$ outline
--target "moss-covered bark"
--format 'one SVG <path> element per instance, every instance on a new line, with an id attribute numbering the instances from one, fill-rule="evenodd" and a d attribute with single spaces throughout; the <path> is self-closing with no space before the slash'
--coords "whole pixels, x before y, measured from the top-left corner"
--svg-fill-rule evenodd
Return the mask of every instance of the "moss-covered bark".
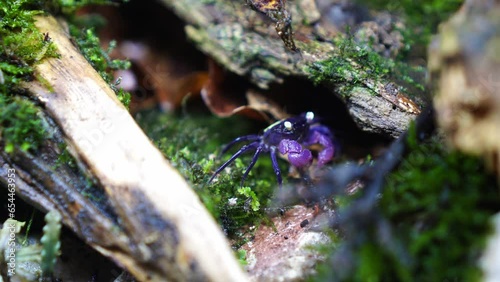
<path id="1" fill-rule="evenodd" d="M 342 98 L 357 124 L 364 130 L 396 136 L 406 129 L 409 122 L 423 105 L 418 88 L 411 88 L 417 84 L 407 75 L 409 67 L 405 65 L 406 71 L 401 72 L 391 58 L 384 57 L 371 49 L 368 41 L 380 39 L 366 38 L 365 43 L 353 43 L 350 39 L 341 33 L 329 36 L 321 36 L 319 30 L 322 25 L 321 14 L 315 4 L 305 0 L 287 3 L 292 15 L 296 44 L 301 52 L 290 52 L 273 30 L 274 23 L 262 18 L 256 13 L 240 2 L 220 0 L 207 2 L 185 0 L 181 1 L 163 0 L 165 4 L 186 21 L 186 34 L 204 52 L 214 58 L 226 68 L 240 75 L 246 76 L 257 85 L 263 88 L 282 83 L 283 79 L 292 79 L 303 78 L 316 82 L 320 82 L 330 88 L 333 95 L 337 95 Z M 389 48 L 405 48 L 404 44 L 393 38 L 394 45 Z M 374 16 L 369 21 L 379 28 L 377 21 L 382 21 L 382 17 Z M 391 23 L 385 27 L 394 29 L 400 23 L 390 18 Z M 359 24 L 352 28 L 362 35 L 364 27 Z M 404 99 L 411 96 L 419 105 Z M 294 95 L 308 95 L 309 93 L 294 93 Z M 310 19 L 310 15 L 317 15 L 315 19 Z M 373 32 L 368 26 L 366 30 Z"/>

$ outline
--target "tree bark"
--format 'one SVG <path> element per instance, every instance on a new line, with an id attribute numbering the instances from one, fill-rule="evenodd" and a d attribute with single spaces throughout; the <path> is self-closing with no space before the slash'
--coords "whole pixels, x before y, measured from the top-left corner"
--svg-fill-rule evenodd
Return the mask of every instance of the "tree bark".
<path id="1" fill-rule="evenodd" d="M 296 52 L 288 50 L 274 29 L 274 24 L 249 8 L 244 1 L 217 0 L 213 1 L 179 0 L 163 0 L 162 2 L 186 22 L 186 31 L 188 38 L 194 42 L 199 49 L 213 58 L 227 69 L 239 75 L 248 77 L 253 83 L 265 90 L 271 84 L 281 84 L 285 78 L 304 78 L 314 81 L 310 66 L 334 56 L 340 56 L 339 48 L 333 43 L 332 38 L 320 39 L 314 37 L 326 26 L 324 17 L 317 7 L 315 1 L 309 0 L 286 1 L 292 15 L 296 46 L 302 51 Z M 409 123 L 420 111 L 419 107 L 408 98 L 403 87 L 396 82 L 371 76 L 353 60 L 345 58 L 352 66 L 352 70 L 336 74 L 348 83 L 354 80 L 362 81 L 357 87 L 352 87 L 348 94 L 339 96 L 345 103 L 356 124 L 363 130 L 397 137 L 406 129 Z M 333 95 L 337 95 L 338 89 L 348 85 L 341 83 L 326 83 Z"/>

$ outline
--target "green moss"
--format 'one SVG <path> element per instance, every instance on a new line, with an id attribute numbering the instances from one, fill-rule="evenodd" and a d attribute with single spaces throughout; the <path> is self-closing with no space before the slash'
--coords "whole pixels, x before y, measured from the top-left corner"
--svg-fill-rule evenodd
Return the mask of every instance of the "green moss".
<path id="1" fill-rule="evenodd" d="M 0 0 L 0 37 L 2 41 L 0 49 L 0 138 L 6 151 L 11 153 L 16 145 L 23 150 L 36 149 L 44 136 L 44 131 L 41 121 L 37 115 L 37 107 L 29 100 L 14 95 L 21 93 L 16 88 L 23 81 L 33 80 L 33 73 L 32 66 L 47 57 L 57 57 L 56 47 L 39 31 L 35 28 L 33 16 L 43 14 L 37 1 L 31 1 L 27 0 L 15 1 Z"/>
<path id="2" fill-rule="evenodd" d="M 3 58 L 12 63 L 11 71 L 14 66 L 27 66 L 38 62 L 46 57 L 53 57 L 57 56 L 56 47 L 50 41 L 45 39 L 44 35 L 34 26 L 34 16 L 44 13 L 37 4 L 37 1 L 29 0 L 12 1 L 6 0 L 0 1 L 0 37 L 4 41 L 0 48 Z"/>
<path id="3" fill-rule="evenodd" d="M 372 89 L 373 83 L 382 80 L 390 81 L 398 83 L 414 90 L 423 90 L 424 86 L 412 78 L 411 73 L 423 71 L 419 69 L 383 56 L 371 50 L 366 46 L 360 46 L 350 37 L 344 38 L 338 37 L 335 41 L 337 48 L 329 59 L 321 61 L 315 62 L 306 68 L 311 78 L 316 84 L 320 83 L 334 85 L 338 87 L 339 94 L 344 96 L 349 95 L 350 91 L 355 87 L 361 86 L 370 89 L 375 95 L 375 89 Z"/>
<path id="4" fill-rule="evenodd" d="M 61 166 L 66 165 L 70 168 L 74 170 L 78 170 L 77 162 L 73 155 L 68 151 L 67 146 L 64 142 L 63 144 L 59 144 L 59 149 L 61 152 L 58 156 L 58 158 L 54 166 L 54 170 L 55 170 Z"/>
<path id="5" fill-rule="evenodd" d="M 244 267 L 244 266 L 248 265 L 248 263 L 246 259 L 247 255 L 247 254 L 246 250 L 242 249 L 239 249 L 236 253 L 238 261 L 239 261 L 240 265 Z"/>
<path id="6" fill-rule="evenodd" d="M 345 238 L 344 245 L 356 246 L 350 258 L 355 266 L 347 280 L 360 281 L 449 281 L 453 280 L 476 281 L 482 277 L 477 265 L 478 259 L 484 247 L 486 237 L 490 230 L 490 218 L 499 210 L 500 202 L 495 178 L 486 174 L 482 162 L 476 158 L 468 156 L 458 152 L 446 150 L 437 137 L 425 144 L 418 146 L 412 141 L 412 151 L 396 171 L 389 175 L 379 203 L 379 208 L 382 215 L 392 226 L 392 233 L 391 243 L 397 242 L 403 247 L 402 251 L 394 251 L 394 246 L 380 241 L 381 230 L 376 230 L 366 227 L 353 237 Z M 335 267 L 323 268 L 322 278 L 335 276 Z M 409 263 L 401 258 L 402 252 L 410 258 Z"/>
<path id="7" fill-rule="evenodd" d="M 112 72 L 118 70 L 128 69 L 131 65 L 129 61 L 123 60 L 111 59 L 109 55 L 116 46 L 116 41 L 111 41 L 107 50 L 101 48 L 100 41 L 93 28 L 85 29 L 75 24 L 70 24 L 70 34 L 74 37 L 75 41 L 83 55 L 115 92 L 119 100 L 127 107 L 129 105 L 131 97 L 129 93 L 117 87 L 119 82 L 120 81 L 115 82 L 113 76 Z"/>
<path id="8" fill-rule="evenodd" d="M 6 151 L 12 152 L 15 146 L 19 146 L 22 150 L 36 149 L 44 137 L 44 131 L 41 120 L 37 116 L 37 107 L 29 100 L 15 96 L 21 94 L 17 85 L 22 82 L 41 78 L 33 76 L 33 66 L 45 58 L 58 56 L 56 46 L 43 34 L 34 26 L 34 16 L 44 14 L 44 10 L 50 10 L 54 12 L 58 9 L 70 13 L 85 5 L 111 3 L 111 1 L 50 1 L 22 0 L 16 1 L 0 0 L 0 37 L 2 41 L 0 48 L 0 137 Z M 116 83 L 112 81 L 111 70 L 128 68 L 129 62 L 109 59 L 109 54 L 114 46 L 112 43 L 107 51 L 100 50 L 99 41 L 91 29 L 81 33 L 74 31 L 78 36 L 76 42 L 81 45 L 87 58 L 116 92 L 119 100 L 127 106 L 130 101 L 130 95 L 122 90 L 116 88 Z M 41 81 L 44 86 L 49 84 L 45 81 Z"/>
<path id="9" fill-rule="evenodd" d="M 398 224 L 398 236 L 406 242 L 410 253 L 417 262 L 411 273 L 422 280 L 442 281 L 459 277 L 469 281 L 476 280 L 481 276 L 476 264 L 484 245 L 485 237 L 489 231 L 489 219 L 498 209 L 500 202 L 495 180 L 485 174 L 485 168 L 479 159 L 456 152 L 446 152 L 441 143 L 434 141 L 416 149 L 410 154 L 399 170 L 390 177 L 381 202 L 387 216 L 395 223 L 401 218 L 406 219 Z"/>
<path id="10" fill-rule="evenodd" d="M 197 116 L 181 117 L 153 112 L 139 114 L 138 121 L 148 135 L 169 160 L 192 185 L 207 208 L 223 227 L 226 233 L 236 239 L 241 239 L 240 234 L 242 226 L 259 224 L 263 219 L 265 207 L 269 205 L 272 192 L 277 185 L 270 158 L 263 155 L 252 170 L 243 187 L 241 187 L 241 178 L 251 159 L 252 154 L 245 155 L 238 159 L 229 168 L 231 172 L 223 171 L 211 184 L 207 183 L 213 173 L 237 148 L 229 152 L 221 158 L 217 158 L 222 145 L 239 136 L 258 132 L 260 128 L 255 128 L 246 120 L 235 118 L 222 119 L 212 116 Z M 235 244 L 242 244 L 241 240 Z"/>
<path id="11" fill-rule="evenodd" d="M 43 128 L 41 119 L 37 116 L 38 110 L 31 101 L 20 97 L 13 97 L 0 93 L 0 122 L 1 138 L 4 144 L 4 150 L 9 153 L 13 151 L 16 145 L 23 150 L 36 149 L 44 138 L 45 133 L 45 129 Z"/>
<path id="12" fill-rule="evenodd" d="M 117 70 L 128 69 L 130 66 L 130 62 L 126 60 L 112 60 L 109 55 L 116 46 L 116 41 L 110 42 L 109 47 L 105 50 L 101 48 L 100 41 L 94 29 L 107 24 L 104 18 L 96 15 L 76 16 L 76 12 L 81 8 L 90 5 L 117 5 L 121 2 L 128 2 L 124 0 L 120 1 L 104 0 L 53 0 L 43 2 L 39 8 L 54 14 L 61 14 L 65 17 L 69 24 L 70 34 L 83 55 L 115 92 L 119 100 L 128 108 L 130 101 L 130 94 L 117 87 L 119 82 L 114 80 L 112 72 Z M 39 56 L 40 51 L 33 54 Z M 31 0 L 30 2 L 38 3 L 38 1 Z M 18 1 L 9 1 L 12 2 L 20 2 Z M 28 0 L 23 1 L 28 3 Z"/>
<path id="13" fill-rule="evenodd" d="M 385 0 L 358 0 L 358 2 L 362 2 L 370 7 L 391 12 L 400 14 L 405 20 L 408 28 L 411 32 L 406 34 L 405 38 L 409 38 L 416 43 L 424 45 L 429 43 L 431 35 L 436 32 L 438 25 L 449 17 L 453 13 L 457 11 L 460 6 L 464 1 L 462 0 L 424 0 L 420 1 L 406 0 L 393 0 L 389 1 Z"/>
<path id="14" fill-rule="evenodd" d="M 47 8 L 53 11 L 61 12 L 64 14 L 69 15 L 74 14 L 77 10 L 86 6 L 93 5 L 118 5 L 117 1 L 107 0 L 54 0 L 46 2 Z M 120 2 L 128 2 L 127 0 L 123 0 Z"/>

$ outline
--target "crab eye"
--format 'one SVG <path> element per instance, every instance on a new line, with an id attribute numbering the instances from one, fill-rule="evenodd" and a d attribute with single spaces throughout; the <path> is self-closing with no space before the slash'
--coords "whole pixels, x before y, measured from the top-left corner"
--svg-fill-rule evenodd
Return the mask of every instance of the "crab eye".
<path id="1" fill-rule="evenodd" d="M 306 121 L 309 123 L 313 121 L 314 117 L 314 113 L 309 111 L 309 113 L 308 111 L 305 115 L 306 119 Z"/>
<path id="2" fill-rule="evenodd" d="M 291 122 L 287 121 L 285 121 L 284 124 L 285 129 L 290 130 L 294 127 L 293 126 Z"/>

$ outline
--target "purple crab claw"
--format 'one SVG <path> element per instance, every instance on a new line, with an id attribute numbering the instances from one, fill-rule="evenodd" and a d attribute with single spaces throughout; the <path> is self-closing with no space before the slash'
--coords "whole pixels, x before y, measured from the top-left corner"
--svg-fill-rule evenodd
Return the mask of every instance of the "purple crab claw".
<path id="1" fill-rule="evenodd" d="M 311 151 L 307 149 L 303 149 L 303 148 L 298 142 L 294 140 L 285 139 L 280 142 L 278 147 L 279 151 L 282 155 L 287 155 L 288 160 L 294 167 L 301 168 L 310 165 L 312 161 L 313 157 Z"/>
<path id="2" fill-rule="evenodd" d="M 319 125 L 316 127 L 311 128 L 308 140 L 307 139 L 304 143 L 305 146 L 310 146 L 316 144 L 320 144 L 323 148 L 318 154 L 317 167 L 321 167 L 333 159 L 335 153 L 335 149 L 329 129 L 324 126 Z"/>

